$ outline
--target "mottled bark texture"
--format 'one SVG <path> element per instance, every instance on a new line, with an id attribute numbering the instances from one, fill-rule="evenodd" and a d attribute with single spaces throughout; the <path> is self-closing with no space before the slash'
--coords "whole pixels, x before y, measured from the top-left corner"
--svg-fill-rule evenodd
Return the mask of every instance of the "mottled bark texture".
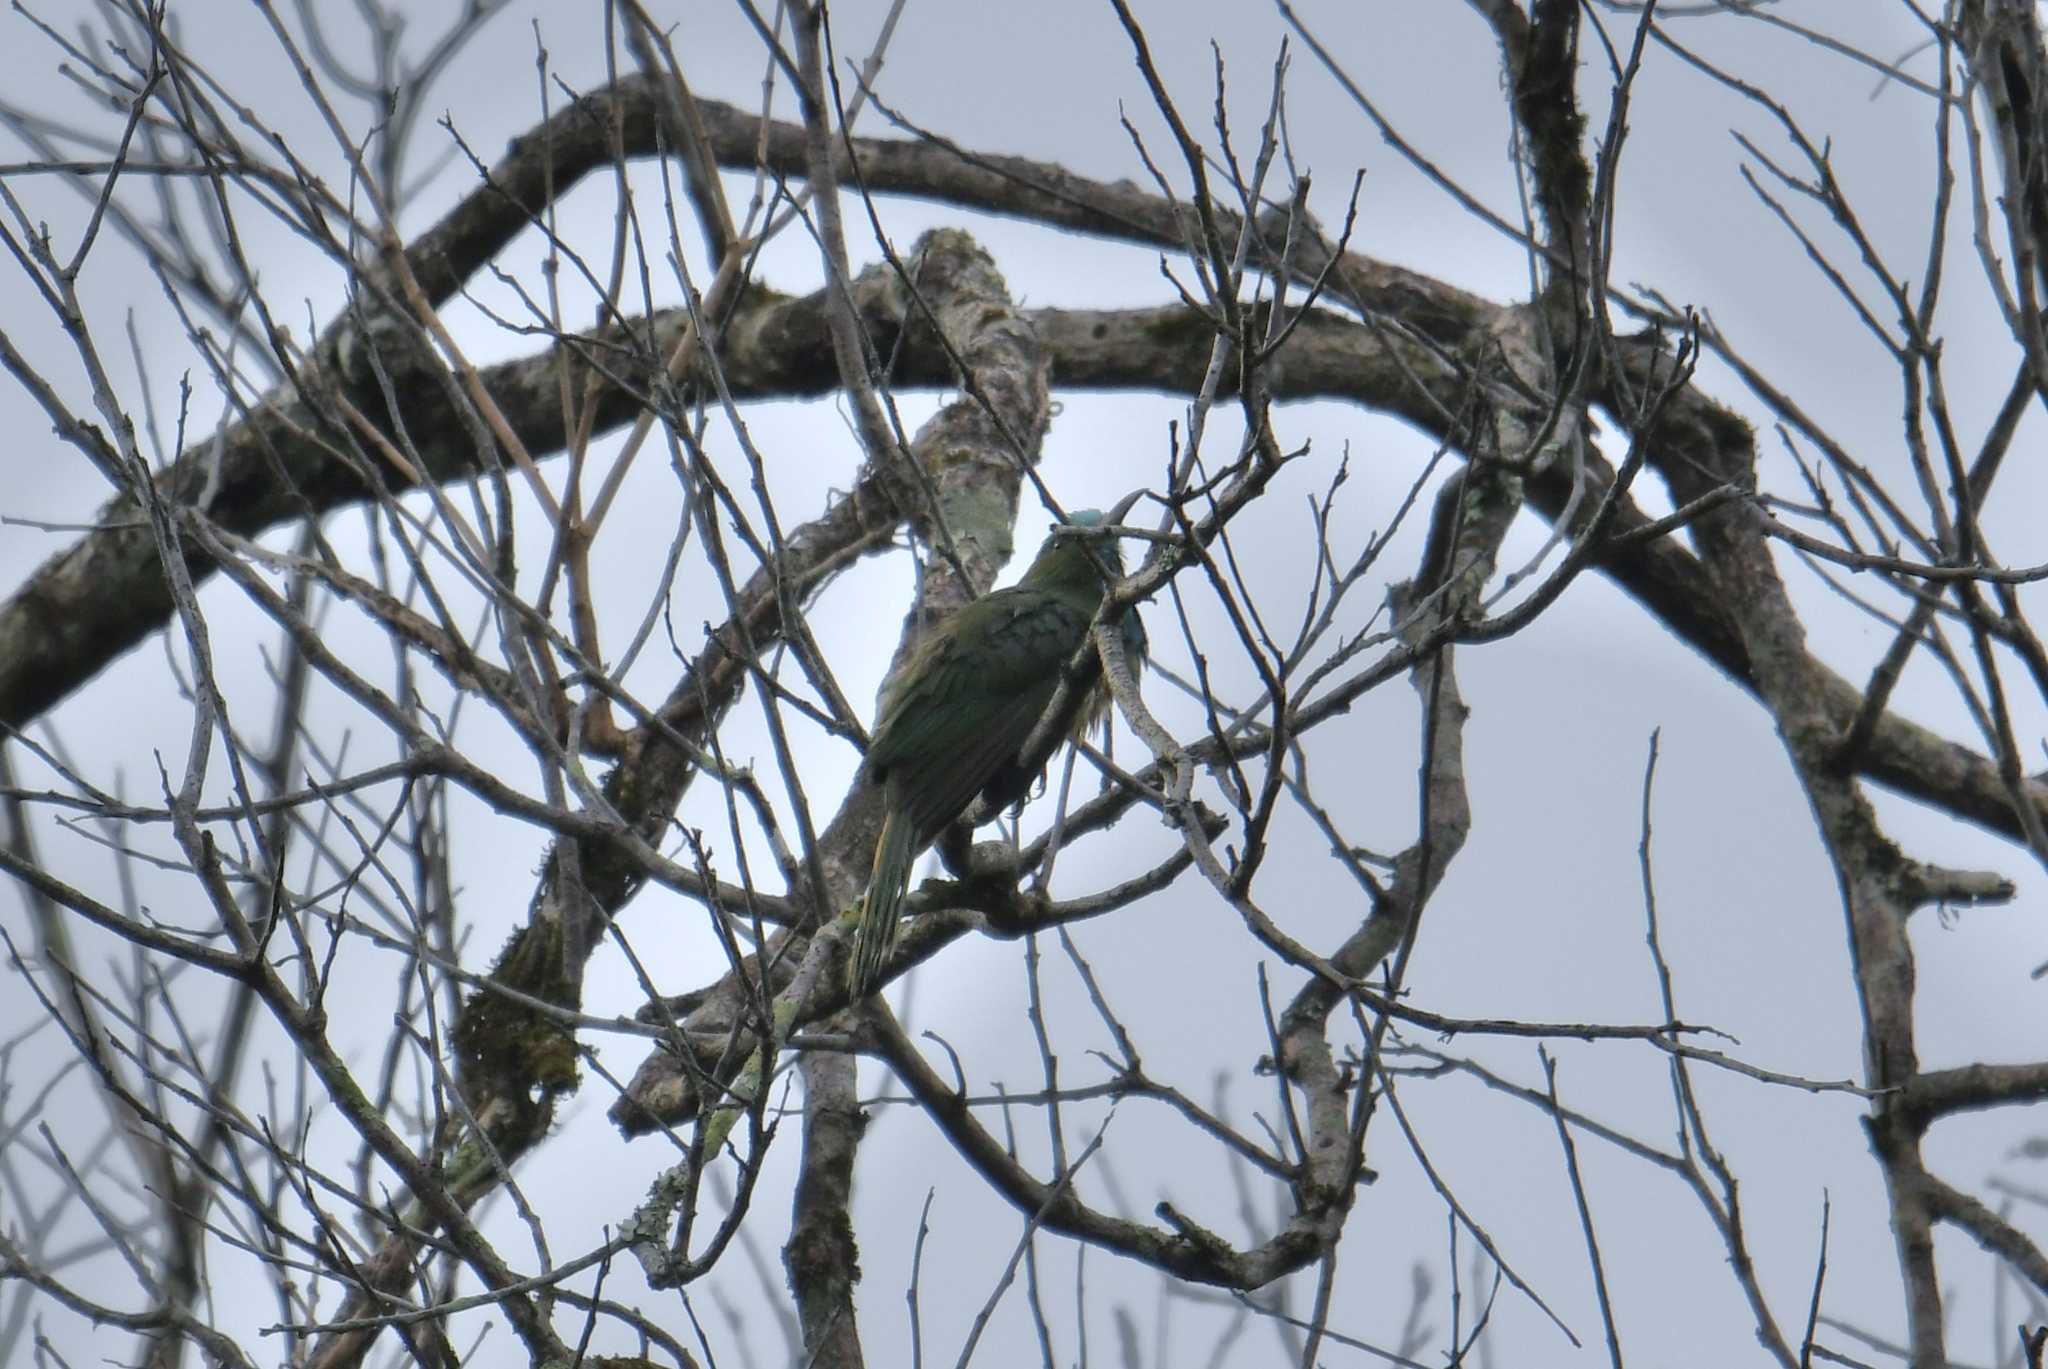
<path id="1" fill-rule="evenodd" d="M 860 1279 L 857 1246 L 851 1220 L 852 1174 L 864 1117 L 855 1094 L 855 1058 L 838 1052 L 804 1052 L 799 1066 L 803 1081 L 804 1141 L 801 1165 L 793 1196 L 791 1233 L 784 1247 L 783 1260 L 812 1363 L 855 1369 L 864 1362 L 856 1323 L 852 1315 L 853 1292 Z"/>
<path id="2" fill-rule="evenodd" d="M 926 547 L 941 533 L 933 509 L 942 510 L 953 556 L 930 556 L 898 655 L 927 627 L 986 590 L 1009 559 L 1023 470 L 1036 462 L 1049 407 L 1046 366 L 1027 316 L 1011 306 L 993 265 L 959 233 L 944 233 L 921 256 L 918 286 L 1000 423 L 979 402 L 963 397 L 946 406 L 920 429 L 909 450 L 912 463 L 923 471 L 935 499 L 929 504 L 902 502 L 919 510 L 909 521 Z M 657 1052 L 646 1061 L 611 1115 L 630 1130 L 642 1129 L 655 1118 L 687 1118 L 702 1105 L 700 1069 L 718 1067 L 718 1061 Z M 881 816 L 875 792 L 857 789 L 820 836 L 821 856 L 827 878 L 826 907 L 844 909 L 863 886 Z M 716 1056 L 730 1061 L 726 1032 L 745 1025 L 744 982 L 728 974 L 681 1023 L 692 1042 L 717 1043 Z M 810 976 L 815 1002 L 788 1005 L 800 1023 L 845 1003 L 840 975 Z M 804 959 L 813 927 L 781 931 L 769 942 L 764 959 L 788 967 Z"/>
<path id="3" fill-rule="evenodd" d="M 911 451 L 924 476 L 873 468 L 817 519 L 788 533 L 780 564 L 761 567 L 741 589 L 730 616 L 713 633 L 658 711 L 663 724 L 634 730 L 603 787 L 607 804 L 644 840 L 658 844 L 698 767 L 683 745 L 703 742 L 739 695 L 749 668 L 745 642 L 757 653 L 780 636 L 785 607 L 802 605 L 825 574 L 851 557 L 887 544 L 906 517 L 926 536 L 935 528 L 919 488 L 927 482 L 952 519 L 953 542 L 969 579 L 937 566 L 925 578 L 924 613 L 942 615 L 988 587 L 1007 558 L 1023 467 L 1036 459 L 1048 412 L 1047 374 L 1030 326 L 1009 306 L 1003 282 L 987 256 L 964 234 L 945 230 L 930 235 L 909 259 L 909 269 L 930 310 L 1008 430 L 1002 436 L 980 403 L 956 401 L 927 424 Z M 507 1165 L 546 1135 L 559 1097 L 578 1085 L 575 1036 L 555 1017 L 487 989 L 470 994 L 454 1030 L 458 1067 L 470 1111 Z M 490 970 L 491 981 L 564 1009 L 580 1005 L 583 968 L 602 930 L 645 879 L 626 846 L 595 836 L 560 839 L 550 851 L 529 915 Z M 844 907 L 859 889 L 879 819 L 870 795 L 857 791 L 820 838 L 824 907 Z M 687 1069 L 675 1053 L 659 1051 L 642 1070 L 685 1092 L 710 1077 L 729 1085 L 751 1051 L 721 1033 Z M 752 1021 L 747 979 L 728 973 L 687 1023 L 692 1034 Z M 780 932 L 767 949 L 774 990 L 796 980 L 811 928 Z M 862 287 L 867 297 L 894 307 L 896 328 L 903 328 L 909 297 L 879 270 Z M 494 1167 L 463 1195 L 472 1202 L 490 1187 Z"/>
<path id="4" fill-rule="evenodd" d="M 1865 695 L 1809 652 L 1754 503 L 1755 434 L 1731 412 L 1689 387 L 1630 434 L 1679 503 L 1736 491 L 1680 536 L 1635 537 L 1653 521 L 1625 497 L 1590 563 L 1768 709 L 1808 798 L 1842 889 L 1875 1101 L 1869 1129 L 1892 1196 L 1916 1365 L 1939 1361 L 1943 1316 L 1932 1261 L 1933 1223 L 1953 1220 L 1996 1246 L 2002 1229 L 1925 1170 L 1920 1137 L 1938 1115 L 2041 1096 L 2036 1066 L 1999 1076 L 1918 1070 L 1909 914 L 1968 885 L 1908 858 L 1884 835 L 1858 782 L 1871 779 L 1967 821 L 2016 837 L 2048 816 L 2048 787 L 1886 711 L 1847 755 L 1841 747 Z M 699 766 L 690 752 L 740 696 L 751 664 L 826 574 L 911 528 L 934 553 L 904 641 L 988 586 L 1009 555 L 1020 482 L 1044 432 L 1050 386 L 1196 392 L 1209 366 L 1215 331 L 1195 310 L 1018 311 L 985 254 L 958 233 L 938 233 L 907 260 L 906 272 L 937 320 L 933 328 L 892 266 L 872 269 L 847 286 L 852 306 L 895 387 L 970 386 L 916 436 L 908 468 L 877 464 L 737 591 L 729 616 L 680 676 L 653 725 L 630 733 L 602 794 L 639 840 L 658 846 Z M 1481 3 L 1500 36 L 1535 188 L 1547 276 L 1540 307 L 1498 304 L 1358 254 L 1294 253 L 1303 276 L 1325 276 L 1333 308 L 1306 316 L 1257 373 L 1273 399 L 1336 398 L 1410 422 L 1473 461 L 1443 563 L 1446 577 L 1483 584 L 1505 528 L 1523 503 L 1581 533 L 1617 466 L 1570 426 L 1587 405 L 1628 416 L 1671 361 L 1664 337 L 1610 337 L 1569 366 L 1536 329 L 1586 307 L 1598 208 L 1572 93 L 1578 6 L 1546 0 L 1529 8 Z M 292 379 L 157 477 L 164 502 L 240 534 L 485 469 L 474 417 L 395 298 L 397 275 L 382 264 L 367 272 L 359 308 L 330 327 Z M 758 1045 L 843 1006 L 835 939 L 817 926 L 857 892 L 877 820 L 871 795 L 855 791 L 822 834 L 808 921 L 777 931 L 760 958 L 688 1002 L 673 1050 L 652 1054 L 612 1115 L 630 1131 L 700 1115 Z M 803 129 L 700 103 L 712 158 L 804 178 L 818 155 L 872 193 L 913 195 L 1177 251 L 1190 228 L 1166 199 L 1020 159 L 964 155 L 935 142 L 861 139 L 823 149 Z M 0 726 L 22 729 L 167 620 L 173 600 L 141 501 L 124 495 L 0 609 Z M 1019 1169 L 878 1008 L 860 1031 L 989 1180 L 1051 1228 L 1113 1245 L 1185 1278 L 1251 1288 L 1318 1257 L 1349 1204 L 1319 1153 L 1304 1166 L 1293 1223 L 1265 1245 L 1240 1252 L 1173 1213 L 1167 1229 L 1108 1219 Z M 653 155 L 671 91 L 637 76 L 586 97 L 513 144 L 486 184 L 404 250 L 406 265 L 435 305 L 452 297 L 556 196 L 615 157 Z M 497 1155 L 437 1194 L 436 1221 L 460 1231 L 460 1212 L 547 1131 L 559 1096 L 577 1085 L 576 1040 L 559 1018 L 485 991 L 472 996 L 454 1033 L 464 1094 Z M 551 852 L 526 920 L 491 972 L 500 984 L 557 1008 L 575 1008 L 589 951 L 647 874 L 631 845 L 598 833 L 564 837 Z M 664 402 L 660 376 L 686 320 L 673 313 L 630 321 L 485 371 L 486 388 L 520 439 L 541 452 L 560 443 L 562 376 L 603 375 L 595 422 L 608 429 Z M 858 1122 L 845 1058 L 806 1056 L 807 1158 L 787 1261 L 798 1296 L 845 1308 L 856 1272 L 845 1204 Z M 1989 95 L 2022 260 L 2040 261 L 2042 57 L 2033 15 L 2009 0 L 1961 6 L 1965 44 Z M 1426 822 L 1379 911 L 1332 958 L 1339 975 L 1363 975 L 1398 945 L 1465 829 L 1459 701 L 1446 656 L 1415 668 L 1429 708 Z M 738 401 L 826 393 L 845 383 L 826 294 L 795 300 L 750 287 L 714 325 L 721 376 Z M 1573 463 L 1540 459 L 1509 478 L 1485 457 L 1530 450 L 1530 416 L 1508 403 L 1488 412 L 1513 432 L 1474 426 L 1470 398 L 1499 363 L 1538 392 L 1571 382 L 1558 417 L 1596 496 L 1574 501 Z M 1280 1062 L 1307 1096 L 1319 1146 L 1351 1133 L 1320 1026 L 1342 994 L 1314 979 L 1286 1011 Z M 915 956 L 1016 896 L 964 890 L 954 910 L 905 939 L 898 960 Z M 402 1287 L 416 1246 L 394 1239 L 364 1264 L 371 1287 Z M 403 438 L 404 466 L 364 448 L 349 411 Z M 766 966 L 775 1022 L 761 1022 L 746 985 Z M 804 1317 L 822 1344 L 842 1335 L 843 1313 Z M 216 564 L 200 537 L 184 551 L 194 577 Z M 1244 226 L 1219 207 L 1207 231 L 1231 237 Z M 1444 626 L 1472 607 L 1470 594 L 1448 598 Z"/>
<path id="5" fill-rule="evenodd" d="M 1274 399 L 1338 398 L 1399 417 L 1440 438 L 1452 435 L 1467 377 L 1458 357 L 1476 354 L 1504 307 L 1429 278 L 1352 252 L 1330 271 L 1330 292 L 1358 310 L 1363 322 L 1317 313 L 1300 324 L 1263 371 Z M 101 516 L 104 527 L 49 561 L 0 611 L 0 724 L 23 727 L 165 621 L 170 602 L 146 531 L 128 500 L 116 500 Z M 1172 206 L 1129 185 L 1088 181 L 1047 163 L 959 154 L 937 144 L 854 138 L 864 185 L 878 192 L 918 195 L 1144 242 L 1178 243 Z M 493 177 L 407 252 L 433 297 L 444 298 L 455 270 L 473 270 L 516 231 L 541 192 L 540 147 L 552 146 L 558 188 L 602 164 L 602 115 L 616 102 L 628 155 L 651 153 L 659 104 L 643 79 L 588 97 L 515 144 Z M 311 434 L 335 435 L 303 399 L 288 393 L 225 433 L 208 512 L 228 529 L 252 530 L 363 498 L 366 478 L 399 489 L 403 474 L 361 459 L 343 463 Z M 1193 391 L 1207 363 L 1211 333 L 1192 310 L 1163 308 L 1126 311 L 1028 310 L 1060 387 Z M 1697 558 L 1675 538 L 1628 539 L 1652 520 L 1626 500 L 1593 564 L 1668 628 L 1754 694 L 1757 688 L 1729 607 L 1710 592 Z M 793 299 L 749 288 L 724 331 L 720 362 L 737 400 L 816 395 L 837 388 L 820 295 Z M 1856 761 L 1860 774 L 2006 836 L 2021 830 L 2010 798 L 1989 759 L 1887 711 Z M 627 422 L 648 399 L 648 382 L 686 322 L 676 312 L 562 345 L 621 381 L 599 394 L 599 429 Z M 493 395 L 535 451 L 552 451 L 562 430 L 556 349 L 484 370 Z M 901 339 L 891 272 L 865 272 L 852 292 L 881 355 L 894 358 L 898 388 L 949 384 L 948 359 L 926 332 Z M 458 416 L 438 397 L 400 413 L 423 470 L 442 480 L 473 471 L 477 455 Z M 1624 403 L 1668 357 L 1658 336 L 1643 334 L 1614 340 L 1615 365 L 1589 376 L 1593 403 Z M 332 369 L 371 414 L 387 413 L 352 326 L 342 325 L 318 354 L 340 359 L 308 377 L 307 395 Z M 755 122 L 736 110 L 702 101 L 720 160 L 750 166 Z M 1826 708 L 1846 726 L 1861 703 L 1862 689 L 1815 660 L 1813 680 Z M 1743 431 L 1742 420 L 1691 389 L 1674 401 L 1689 429 Z M 1560 518 L 1572 497 L 1569 472 L 1553 467 L 1528 479 L 1529 505 Z M 160 483 L 186 499 L 208 486 L 209 442 L 184 455 Z M 768 143 L 771 168 L 799 174 L 802 130 L 772 123 Z M 2029 781 L 2026 797 L 2048 819 L 2048 785 Z M 1597 450 L 1587 461 L 1596 480 L 1612 474 Z M 431 387 L 396 386 L 397 394 L 436 394 Z"/>

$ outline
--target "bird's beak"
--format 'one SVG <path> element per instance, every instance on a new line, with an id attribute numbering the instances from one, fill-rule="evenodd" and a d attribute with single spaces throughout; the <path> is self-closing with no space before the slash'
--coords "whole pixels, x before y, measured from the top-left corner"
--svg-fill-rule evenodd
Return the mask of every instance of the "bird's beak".
<path id="1" fill-rule="evenodd" d="M 1126 495 L 1107 511 L 1105 522 L 1109 525 L 1121 525 L 1129 513 L 1147 492 L 1141 488 Z"/>

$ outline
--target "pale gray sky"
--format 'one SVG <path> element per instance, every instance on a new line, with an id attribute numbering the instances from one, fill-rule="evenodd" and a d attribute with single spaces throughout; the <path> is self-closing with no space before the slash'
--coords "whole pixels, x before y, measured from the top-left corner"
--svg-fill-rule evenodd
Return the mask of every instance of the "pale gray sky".
<path id="1" fill-rule="evenodd" d="M 1860 1031 L 1835 885 L 1768 715 L 1604 582 L 1587 576 L 1520 636 L 1460 655 L 1475 829 L 1428 913 L 1409 979 L 1415 1003 L 1449 1015 L 1632 1023 L 1658 1017 L 1635 864 L 1647 739 L 1662 728 L 1655 839 L 1660 909 L 1682 1017 L 1732 1033 L 1743 1061 L 1820 1080 L 1860 1077 Z M 1637 89 L 1617 204 L 1615 280 L 1698 308 L 1873 469 L 1907 487 L 1896 373 L 1740 177 L 1736 130 L 1782 153 L 1770 118 L 1653 49 Z M 972 5 L 910 0 L 878 85 L 892 108 L 971 149 L 1048 158 L 1089 176 L 1147 182 L 1118 110 L 1167 158 L 1161 127 L 1106 4 Z M 1713 1136 L 1743 1179 L 1751 1249 L 1787 1328 L 1801 1326 L 1824 1193 L 1833 1201 L 1826 1312 L 1898 1338 L 1896 1262 L 1856 1100 L 1701 1071 Z M 1585 1346 L 1576 1351 L 1524 1296 L 1501 1293 L 1493 1365 L 1603 1363 L 1589 1271 L 1550 1121 L 1522 1105 L 1457 1081 L 1412 1085 L 1402 1098 L 1438 1172 Z M 1206 1101 L 1222 1083 L 1236 1118 L 1273 1112 L 1250 940 L 1213 891 L 1188 879 L 1169 894 L 1074 931 L 1156 1073 Z M 934 1191 L 922 1296 L 926 1357 L 950 1364 L 1017 1239 L 1019 1220 L 912 1110 L 877 1110 L 860 1158 L 861 1319 L 871 1365 L 909 1363 L 904 1290 L 921 1203 Z M 2019 848 L 1880 794 L 1887 828 L 1913 858 L 2004 872 L 2022 888 L 2011 907 L 1917 919 L 1925 1064 L 2048 1057 L 2042 879 Z M 1299 14 L 1412 144 L 1502 215 L 1515 215 L 1498 53 L 1476 13 L 1446 0 L 1303 0 Z M 1582 1137 L 1579 1149 L 1631 1364 L 1740 1365 L 1758 1357 L 1750 1320 L 1699 1205 L 1672 1178 Z M 1762 24 L 1720 18 L 1680 26 L 1702 52 L 1770 89 L 1835 150 L 1835 170 L 1904 275 L 1921 276 L 1931 192 L 1928 103 L 1861 67 Z M 1354 247 L 1503 302 L 1527 294 L 1525 254 L 1428 185 L 1296 43 L 1288 124 L 1324 224 L 1335 227 L 1353 170 L 1367 172 Z M 1248 576 L 1269 585 L 1307 582 L 1301 503 L 1350 455 L 1336 532 L 1352 548 L 1388 517 L 1430 450 L 1411 430 L 1334 403 L 1285 407 L 1283 442 L 1314 450 L 1238 528 Z M 1417 1261 L 1438 1279 L 1425 1362 L 1440 1363 L 1448 1312 L 1444 1208 L 1384 1115 L 1339 1264 L 1336 1329 L 1382 1345 L 1396 1341 Z M 535 119 L 535 24 L 557 77 L 579 89 L 604 81 L 601 26 L 586 12 L 534 0 L 498 19 L 436 89 L 454 127 L 487 158 Z M 1157 254 L 929 205 L 885 201 L 882 223 L 899 247 L 936 222 L 968 226 L 1028 305 L 1099 306 L 1170 301 Z M 671 1153 L 657 1140 L 624 1143 L 603 1118 L 610 1089 L 592 1076 L 557 1136 L 520 1173 L 559 1260 L 623 1221 Z M 915 1023 L 957 1048 L 977 1086 L 1037 1087 L 1020 944 L 970 939 L 915 975 Z M 190 722 L 154 638 L 49 717 L 84 774 L 154 795 L 158 754 L 176 775 Z M 1412 840 L 1418 718 L 1413 691 L 1395 683 L 1316 736 L 1318 774 L 1353 839 L 1385 851 Z M 1070 508 L 1155 480 L 1180 402 L 1149 395 L 1061 394 L 1042 472 Z M 1234 129 L 1254 134 L 1284 22 L 1269 6 L 1138 4 L 1163 75 L 1192 117 L 1207 119 L 1212 38 L 1229 64 Z M 1105 1203 L 1113 1180 L 1141 1216 L 1165 1196 L 1237 1241 L 1246 1236 L 1227 1172 L 1156 1105 L 1123 1103 L 1081 1191 Z M 338 166 L 326 134 L 249 6 L 173 2 L 191 48 L 323 170 Z M 452 831 L 471 965 L 482 966 L 524 914 L 545 837 L 456 796 Z M 105 241 L 80 285 L 108 340 L 131 307 L 161 423 L 171 423 L 180 373 L 191 372 L 195 435 L 219 405 L 168 304 L 123 242 Z M 1129 1304 L 1153 1364 L 1204 1364 L 1229 1312 L 1159 1296 L 1152 1274 L 1096 1250 L 1085 1261 L 1090 1355 L 1113 1362 L 1112 1306 Z M 1941 325 L 1959 427 L 1981 435 L 2010 375 L 2003 329 L 1958 220 Z M 864 565 L 828 590 L 813 619 L 851 699 L 867 708 L 895 637 L 910 571 L 899 555 Z M 748 412 L 788 522 L 849 483 L 859 457 L 841 406 L 825 401 Z M 89 519 L 106 488 L 13 385 L 0 384 L 0 419 L 16 436 L 0 514 L 70 524 Z M 1554 1044 L 1567 1103 L 1660 1146 L 1673 1131 L 1665 1058 L 1644 1047 Z M 652 598 L 680 501 L 663 462 L 642 460 L 597 557 L 621 645 Z M 1363 914 L 1354 888 L 1300 822 L 1285 872 L 1265 874 L 1267 903 L 1301 941 L 1328 948 Z M 761 47 L 734 11 L 668 4 L 697 93 L 747 104 L 759 99 Z M 252 214 L 246 250 L 295 333 L 327 323 L 342 276 L 304 244 Z M 262 730 L 276 629 L 220 583 L 203 593 L 231 707 Z M 650 889 L 625 918 L 669 991 L 695 987 L 718 954 L 697 908 Z M 2039 418 L 2030 416 L 1988 526 L 2008 564 L 2048 562 Z M 2048 1187 L 2008 1151 L 2039 1120 L 2009 1113 L 1942 1125 L 1929 1145 L 1939 1171 L 1974 1192 L 1993 1171 Z M 1975 1364 L 2010 1351 L 2010 1324 L 1993 1328 L 1988 1258 L 1940 1237 L 1957 1355 Z M 698 1299 L 721 1364 L 772 1363 L 782 1351 L 759 1284 L 736 1257 L 710 1284 L 744 1321 L 736 1331 Z M 1864 677 L 1891 634 L 1794 568 L 1816 650 L 1853 680 Z M 1061 857 L 1057 891 L 1100 888 L 1171 849 L 1172 836 L 1142 815 Z M 85 117 L 45 41 L 13 14 L 3 20 L 13 102 Z M 6 334 L 84 406 L 65 344 L 16 271 L 0 269 Z M 1904 6 L 1779 5 L 1881 56 L 1904 56 L 1918 40 Z M 1101 1032 L 1063 965 L 1047 978 L 1068 1083 L 1092 1081 Z M 786 1234 L 797 1126 L 779 1139 L 749 1224 L 772 1264 Z M 1907 672 L 1896 706 L 1953 737 L 1973 736 L 1942 673 L 1921 656 Z M 46 821 L 37 834 L 53 870 L 104 897 L 116 876 L 101 848 Z M 994 1369 L 1039 1362 L 1023 1298 L 1011 1291 L 975 1360 Z M 76 240 L 82 202 L 50 177 L 8 176 L 6 187 L 63 241 Z M 1769 484 L 1798 488 L 1766 416 L 1723 365 L 1704 363 L 1699 383 L 1762 425 Z M 0 528 L 0 592 L 72 538 L 12 524 Z M 585 984 L 586 1011 L 629 1014 L 642 996 L 621 956 L 605 951 Z M 1076 1247 L 1046 1239 L 1040 1267 L 1070 1364 Z M 850 748 L 812 739 L 803 769 L 812 800 L 829 811 L 855 768 Z M 791 292 L 821 281 L 815 246 L 791 232 L 764 257 L 761 278 Z M 604 243 L 612 193 L 594 177 L 562 206 L 564 236 Z M 685 647 L 720 609 L 701 565 L 670 588 Z M 474 361 L 532 349 L 461 304 L 446 311 Z M 401 227 L 417 232 L 472 184 L 458 160 L 406 205 Z M 1459 1040 L 1451 1047 L 1540 1088 L 1534 1044 Z M 52 1315 L 47 1331 L 76 1363 L 125 1352 L 128 1340 Z M 478 708 L 465 738 L 531 787 L 532 760 Z M 76 1077 L 51 1103 L 50 1124 L 83 1150 L 99 1117 Z M 219 1317 L 251 1346 L 276 1309 L 222 1281 Z M 339 610 L 324 628 L 346 658 L 386 669 L 382 638 Z M 883 4 L 834 6 L 841 56 L 865 53 Z M 16 1059 L 18 1098 L 67 1053 L 47 1030 Z M 769 763 L 766 736 L 749 704 L 726 730 L 727 752 Z M 1273 1331 L 1252 1325 L 1219 1362 L 1279 1363 Z M 658 697 L 674 666 L 658 637 L 627 683 Z M 532 1261 L 517 1214 L 500 1203 L 486 1225 L 504 1252 Z M 396 961 L 352 951 L 366 1003 L 387 992 Z M 175 922 L 182 881 L 146 870 L 145 900 Z M 38 1015 L 25 994 L 0 988 L 0 1040 Z M 1413 573 L 1420 522 L 1386 552 L 1385 576 Z M 1148 609 L 1155 649 L 1184 662 L 1168 608 Z M 500 263 L 530 286 L 541 247 L 529 234 Z M 642 1042 L 594 1039 L 608 1068 L 629 1074 Z M 717 792 L 702 788 L 682 818 L 722 832 Z M 1607 83 L 1596 59 L 1585 70 L 1586 109 L 1604 121 Z M 382 1006 L 361 1013 L 360 1064 L 389 1025 Z M 659 1307 L 621 1263 L 606 1294 Z M 1168 725 L 1198 732 L 1197 714 L 1153 688 Z M 1544 530 L 1532 520 L 1511 539 L 1509 562 L 1534 554 Z M 857 214 L 849 227 L 857 265 L 878 255 Z M 332 519 L 337 547 L 361 547 L 359 518 Z M 143 387 L 117 351 L 124 402 L 139 407 Z M 1031 1115 L 1021 1143 L 1044 1166 L 1043 1123 Z M 1104 1112 L 1076 1106 L 1067 1120 L 1084 1141 Z M 2021 701 L 2022 736 L 2042 735 L 2039 700 Z M 1045 515 L 1027 507 L 1017 544 L 1035 546 Z M 0 893 L 0 920 L 19 936 L 21 906 Z M 641 171 L 642 212 L 657 212 L 656 178 Z M 447 141 L 426 129 L 420 168 Z M 1325 1364 L 1372 1362 L 1333 1346 Z M 935 401 L 905 397 L 912 425 Z"/>

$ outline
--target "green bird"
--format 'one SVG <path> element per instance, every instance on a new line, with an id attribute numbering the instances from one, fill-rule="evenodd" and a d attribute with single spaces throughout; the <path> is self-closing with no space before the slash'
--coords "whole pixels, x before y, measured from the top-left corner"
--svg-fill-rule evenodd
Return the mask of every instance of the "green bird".
<path id="1" fill-rule="evenodd" d="M 1102 570 L 1123 574 L 1113 529 L 1128 513 L 1143 491 L 1128 496 L 1106 513 L 1084 509 L 1054 528 L 1019 583 L 981 596 L 927 634 L 884 682 L 864 772 L 883 789 L 885 817 L 853 944 L 850 985 L 856 999 L 874 990 L 897 935 L 902 902 L 916 857 L 981 795 L 999 810 L 1022 800 L 1036 777 L 1019 754 L 1053 700 L 1064 666 L 1081 648 L 1107 588 Z M 1097 658 L 1091 657 L 1058 722 L 1059 733 L 1078 739 L 1107 713 L 1111 698 Z M 1145 651 L 1145 634 L 1135 610 L 1122 623 L 1134 669 Z"/>

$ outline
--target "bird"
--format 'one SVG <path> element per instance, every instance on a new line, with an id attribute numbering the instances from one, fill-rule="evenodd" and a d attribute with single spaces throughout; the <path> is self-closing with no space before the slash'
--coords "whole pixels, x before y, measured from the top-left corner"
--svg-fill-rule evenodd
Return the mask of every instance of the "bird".
<path id="1" fill-rule="evenodd" d="M 1054 527 L 1018 584 L 982 595 L 927 633 L 884 681 L 863 771 L 881 789 L 885 815 L 853 940 L 848 986 L 856 1000 L 874 991 L 897 936 L 901 909 L 914 860 L 981 795 L 996 812 L 1022 800 L 1038 774 L 1020 753 L 1052 702 L 1066 665 L 1083 646 L 1107 588 L 1103 571 L 1123 575 L 1114 530 L 1144 491 L 1136 491 L 1105 512 L 1079 509 Z M 1097 657 L 1090 654 L 1057 722 L 1058 734 L 1078 740 L 1107 714 L 1111 698 Z M 1147 644 L 1139 615 L 1131 608 L 1123 618 L 1124 645 L 1136 670 Z"/>

